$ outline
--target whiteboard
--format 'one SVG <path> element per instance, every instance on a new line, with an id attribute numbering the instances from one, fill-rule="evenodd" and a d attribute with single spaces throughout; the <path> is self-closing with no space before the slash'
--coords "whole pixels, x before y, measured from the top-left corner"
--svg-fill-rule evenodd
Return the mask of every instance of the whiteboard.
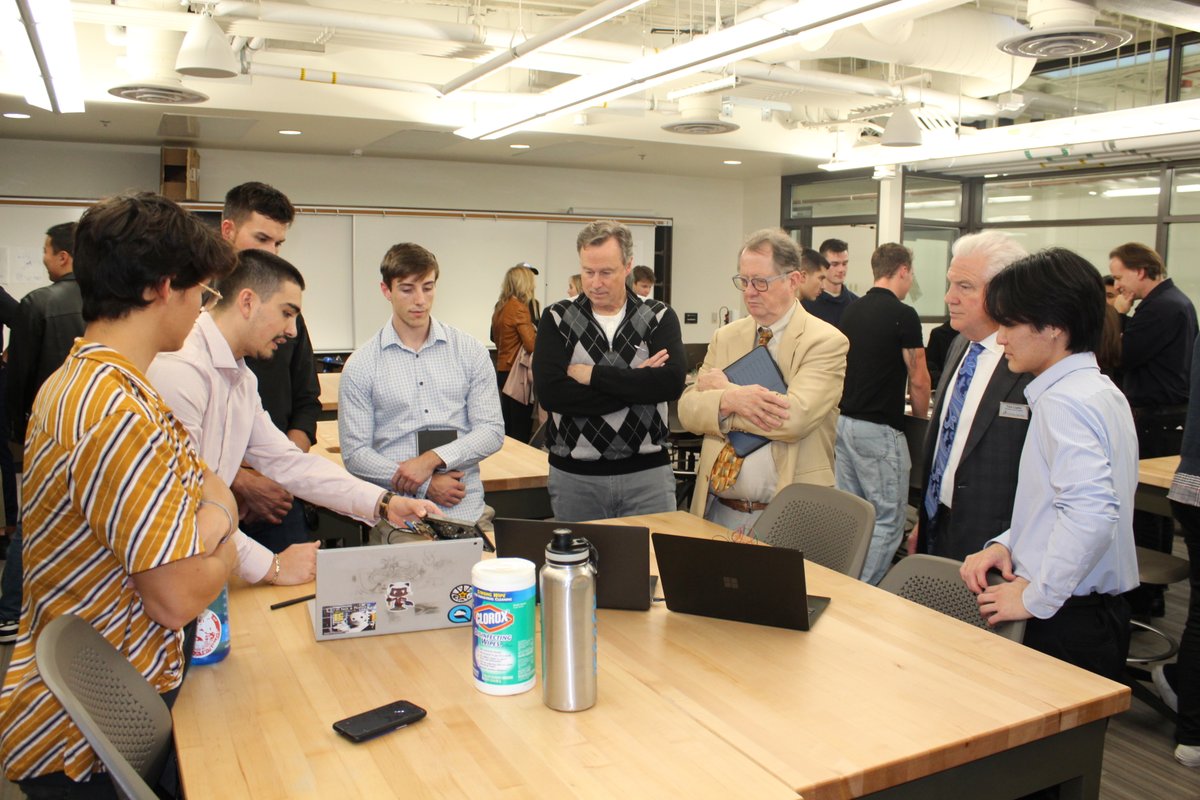
<path id="1" fill-rule="evenodd" d="M 0 214 L 0 284 L 15 298 L 19 300 L 30 291 L 50 283 L 48 275 L 42 262 L 43 247 L 47 229 L 59 223 L 77 221 L 85 209 L 81 207 L 41 206 L 5 206 Z"/>
<path id="2" fill-rule="evenodd" d="M 297 214 L 279 254 L 298 268 L 305 279 L 306 289 L 303 296 L 304 318 L 315 350 L 348 352 L 355 347 L 352 307 L 352 264 L 349 256 L 353 247 L 354 216 L 349 215 Z"/>

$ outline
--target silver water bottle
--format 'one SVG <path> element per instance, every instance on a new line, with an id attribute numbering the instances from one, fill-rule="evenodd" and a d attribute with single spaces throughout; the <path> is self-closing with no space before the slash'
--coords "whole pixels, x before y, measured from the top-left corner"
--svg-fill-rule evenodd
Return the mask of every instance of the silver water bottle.
<path id="1" fill-rule="evenodd" d="M 586 539 L 575 537 L 568 528 L 554 530 L 554 537 L 545 549 L 545 563 L 539 574 L 539 591 L 541 604 L 542 680 L 544 704 L 560 711 L 581 711 L 594 705 L 597 693 L 596 608 L 596 573 L 594 549 Z"/>

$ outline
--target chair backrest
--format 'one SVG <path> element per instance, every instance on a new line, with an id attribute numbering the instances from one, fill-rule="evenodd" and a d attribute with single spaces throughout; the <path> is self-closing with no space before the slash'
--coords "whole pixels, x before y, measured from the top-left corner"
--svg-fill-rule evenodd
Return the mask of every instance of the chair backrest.
<path id="1" fill-rule="evenodd" d="M 989 626 L 979 613 L 976 597 L 965 584 L 959 573 L 961 562 L 951 559 L 932 555 L 916 554 L 905 557 L 888 572 L 879 584 L 880 588 L 977 627 L 983 628 L 1017 642 L 1022 642 L 1026 622 L 1022 620 Z M 988 574 L 988 582 L 992 585 L 1003 582 L 1003 578 L 997 573 L 993 572 Z"/>
<path id="2" fill-rule="evenodd" d="M 165 702 L 129 661 L 87 622 L 76 615 L 64 615 L 51 621 L 40 634 L 35 650 L 37 667 L 44 681 L 106 767 L 119 792 L 137 800 L 154 800 L 157 796 L 150 786 L 161 773 L 171 745 L 172 718 Z"/>
<path id="3" fill-rule="evenodd" d="M 871 504 L 852 494 L 829 487 L 796 483 L 782 489 L 758 518 L 751 532 L 753 536 L 769 545 L 801 550 L 807 560 L 855 578 L 860 577 L 875 519 L 875 512 Z"/>

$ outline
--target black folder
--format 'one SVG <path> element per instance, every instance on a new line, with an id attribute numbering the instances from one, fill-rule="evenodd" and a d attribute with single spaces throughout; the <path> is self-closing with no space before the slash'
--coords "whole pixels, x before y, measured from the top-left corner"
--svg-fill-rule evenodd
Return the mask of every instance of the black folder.
<path id="1" fill-rule="evenodd" d="M 786 396 L 788 388 L 786 380 L 765 345 L 755 346 L 747 355 L 745 355 L 722 370 L 730 381 L 740 386 L 760 385 L 769 390 Z M 727 437 L 737 456 L 744 457 L 757 450 L 771 441 L 765 437 L 741 431 L 730 431 Z"/>

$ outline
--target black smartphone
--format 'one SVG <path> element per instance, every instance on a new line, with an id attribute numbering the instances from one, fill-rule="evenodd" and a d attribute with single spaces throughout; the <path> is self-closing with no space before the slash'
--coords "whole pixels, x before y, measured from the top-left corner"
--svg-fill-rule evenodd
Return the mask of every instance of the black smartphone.
<path id="1" fill-rule="evenodd" d="M 334 723 L 332 727 L 338 733 L 356 743 L 365 741 L 382 734 L 416 722 L 424 718 L 428 712 L 408 701 L 401 700 L 347 718 Z"/>

